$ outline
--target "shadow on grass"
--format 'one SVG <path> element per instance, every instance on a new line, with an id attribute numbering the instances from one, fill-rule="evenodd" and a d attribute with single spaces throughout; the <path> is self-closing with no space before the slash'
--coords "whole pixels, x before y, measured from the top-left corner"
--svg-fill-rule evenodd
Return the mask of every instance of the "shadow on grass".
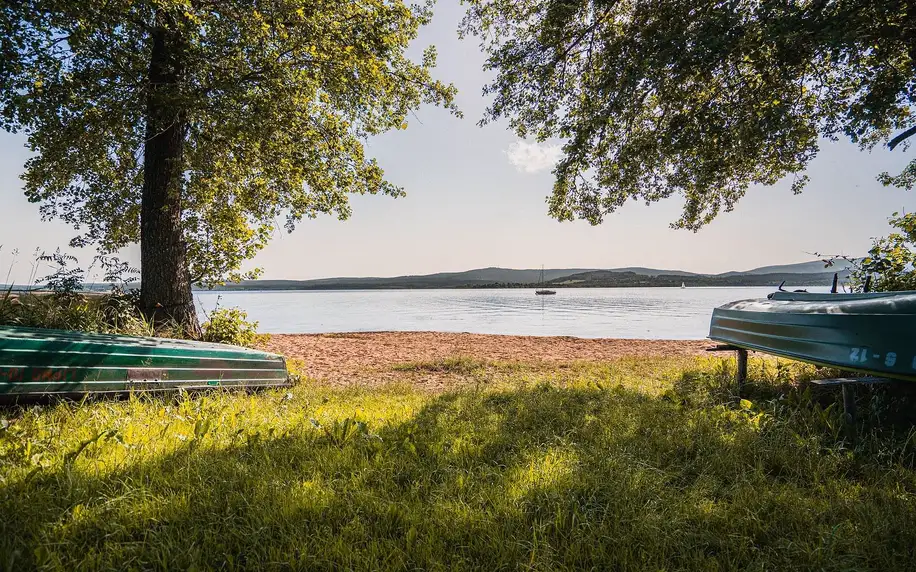
<path id="1" fill-rule="evenodd" d="M 69 569 L 204 568 L 279 570 L 320 569 L 679 569 L 711 570 L 734 569 L 915 569 L 916 519 L 913 470 L 883 459 L 859 459 L 825 441 L 823 432 L 794 424 L 791 411 L 771 414 L 755 406 L 697 402 L 697 383 L 716 388 L 716 379 L 688 372 L 669 393 L 655 397 L 623 388 L 559 388 L 549 385 L 491 391 L 462 391 L 433 397 L 406 422 L 338 434 L 307 427 L 276 435 L 253 432 L 223 435 L 217 430 L 166 455 L 109 473 L 97 472 L 88 460 L 41 471 L 29 479 L 0 486 L 0 565 L 13 571 L 38 567 Z"/>

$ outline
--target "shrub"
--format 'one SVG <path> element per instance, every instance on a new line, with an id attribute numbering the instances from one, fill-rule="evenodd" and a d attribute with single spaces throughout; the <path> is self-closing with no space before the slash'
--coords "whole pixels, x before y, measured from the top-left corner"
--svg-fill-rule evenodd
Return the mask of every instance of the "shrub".
<path id="1" fill-rule="evenodd" d="M 857 259 L 842 255 L 834 255 L 824 259 L 828 267 L 838 260 L 844 260 L 851 263 L 851 273 L 847 283 L 852 291 L 864 291 L 866 283 L 870 281 L 869 290 L 875 292 L 916 290 L 916 213 L 906 213 L 902 214 L 895 212 L 889 219 L 889 224 L 898 232 L 892 232 L 888 236 L 874 239 L 873 244 L 866 257 Z"/>
<path id="2" fill-rule="evenodd" d="M 266 342 L 270 337 L 266 334 L 259 334 L 257 330 L 258 322 L 251 322 L 247 320 L 247 313 L 238 308 L 217 308 L 208 315 L 208 319 L 203 325 L 203 340 L 208 342 L 223 343 L 253 348 Z"/>
<path id="3" fill-rule="evenodd" d="M 890 219 L 890 225 L 898 230 L 883 238 L 875 240 L 868 256 L 862 260 L 853 273 L 852 280 L 858 284 L 864 284 L 866 276 L 872 275 L 875 279 L 872 287 L 872 291 L 895 291 L 916 289 L 916 230 L 916 213 L 899 214 L 895 212 Z"/>
<path id="4" fill-rule="evenodd" d="M 148 336 L 155 334 L 149 322 L 145 320 L 133 302 L 134 294 L 115 291 L 107 294 L 57 293 L 39 293 L 27 292 L 15 294 L 8 290 L 0 295 L 0 325 L 6 325 L 99 333 Z"/>
<path id="5" fill-rule="evenodd" d="M 86 271 L 76 265 L 77 259 L 58 250 L 53 253 L 37 255 L 29 283 L 43 284 L 47 291 L 29 290 L 14 292 L 12 285 L 0 292 L 0 325 L 6 325 L 98 333 L 179 338 L 192 338 L 185 329 L 174 323 L 153 323 L 145 318 L 138 305 L 139 291 L 128 288 L 137 278 L 138 270 L 112 256 L 97 256 L 90 267 L 101 270 L 105 282 L 112 286 L 108 293 L 85 291 Z M 248 322 L 246 313 L 236 308 L 224 309 L 216 308 L 204 325 L 203 340 L 249 347 L 266 342 L 267 335 L 257 334 L 257 322 Z M 35 280 L 35 271 L 39 262 L 52 265 L 55 272 Z"/>
<path id="6" fill-rule="evenodd" d="M 5 291 L 0 293 L 0 325 L 5 325 L 101 333 L 135 335 L 155 335 L 152 326 L 143 316 L 137 306 L 138 291 L 127 291 L 127 285 L 136 279 L 130 275 L 137 273 L 135 269 L 113 257 L 96 256 L 90 268 L 99 267 L 104 273 L 104 280 L 112 285 L 111 292 L 85 292 L 86 271 L 79 267 L 70 267 L 78 262 L 76 258 L 57 249 L 55 253 L 36 255 L 29 283 L 42 284 L 47 291 L 35 291 L 30 289 L 14 292 L 14 286 L 7 286 Z M 54 272 L 46 276 L 35 279 L 39 263 L 53 266 Z M 14 258 L 19 251 L 13 251 Z"/>

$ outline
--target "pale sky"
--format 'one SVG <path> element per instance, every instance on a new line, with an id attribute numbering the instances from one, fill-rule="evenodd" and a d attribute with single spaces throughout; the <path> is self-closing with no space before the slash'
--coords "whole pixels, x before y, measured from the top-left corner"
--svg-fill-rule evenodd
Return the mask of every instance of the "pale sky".
<path id="1" fill-rule="evenodd" d="M 455 30 L 463 11 L 451 2 L 439 2 L 433 23 L 423 31 L 412 50 L 418 53 L 428 44 L 436 44 L 440 57 L 435 76 L 459 88 L 457 101 L 466 118 L 458 120 L 439 108 L 424 107 L 411 119 L 409 129 L 380 136 L 369 143 L 369 152 L 379 160 L 390 181 L 406 188 L 406 199 L 352 196 L 353 216 L 347 222 L 328 217 L 302 223 L 292 235 L 278 230 L 274 240 L 253 262 L 269 279 L 302 279 L 336 276 L 387 276 L 464 270 L 481 267 L 537 268 L 642 266 L 713 273 L 808 260 L 810 251 L 863 255 L 874 237 L 888 234 L 887 218 L 892 212 L 916 208 L 916 197 L 902 190 L 882 187 L 875 179 L 882 170 L 899 171 L 914 153 L 879 149 L 865 154 L 849 143 L 825 143 L 807 172 L 811 180 L 803 195 L 793 196 L 786 181 L 772 187 L 752 188 L 732 213 L 726 213 L 697 233 L 672 230 L 667 225 L 678 218 L 683 199 L 675 198 L 648 206 L 632 201 L 596 228 L 583 221 L 560 223 L 548 217 L 545 197 L 550 193 L 556 149 L 519 140 L 501 124 L 477 127 L 487 102 L 480 93 L 489 76 L 481 71 L 483 57 L 474 39 L 459 41 Z M 37 205 L 27 203 L 19 176 L 27 156 L 23 136 L 0 133 L 0 283 L 4 282 L 13 260 L 10 251 L 19 248 L 20 254 L 12 268 L 11 279 L 21 284 L 29 278 L 32 250 L 64 246 L 76 232 L 61 222 L 40 222 Z M 75 252 L 86 266 L 94 252 Z M 127 256 L 138 263 L 136 247 Z"/>

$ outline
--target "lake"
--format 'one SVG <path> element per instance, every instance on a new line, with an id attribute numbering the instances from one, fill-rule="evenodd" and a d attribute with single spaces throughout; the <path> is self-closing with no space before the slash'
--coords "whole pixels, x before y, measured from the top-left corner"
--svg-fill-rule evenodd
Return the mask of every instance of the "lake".
<path id="1" fill-rule="evenodd" d="M 706 337 L 712 309 L 729 301 L 764 297 L 775 289 L 770 287 L 734 287 L 730 288 L 619 288 L 558 289 L 556 296 L 536 296 L 531 289 L 368 290 L 352 291 L 246 291 L 194 292 L 199 311 L 211 311 L 218 303 L 224 307 L 238 307 L 248 312 L 249 319 L 259 321 L 259 331 L 271 333 L 315 333 L 371 331 L 433 331 L 520 335 L 666 339 L 701 339 Z M 810 291 L 828 291 L 824 288 L 809 288 Z"/>

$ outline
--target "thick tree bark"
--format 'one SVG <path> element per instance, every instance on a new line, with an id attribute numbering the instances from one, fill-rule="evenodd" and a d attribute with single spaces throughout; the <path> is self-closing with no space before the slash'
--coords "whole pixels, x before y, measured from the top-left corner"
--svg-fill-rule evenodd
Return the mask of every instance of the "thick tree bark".
<path id="1" fill-rule="evenodd" d="M 144 313 L 156 323 L 174 321 L 196 337 L 201 332 L 193 302 L 186 247 L 181 224 L 183 178 L 182 173 L 182 159 L 186 130 L 186 117 L 181 107 L 178 89 L 183 70 L 181 37 L 167 15 L 157 14 L 157 26 L 152 35 L 153 42 L 149 70 L 149 85 L 146 114 L 146 136 L 144 148 L 144 179 L 141 210 L 141 286 L 140 305 Z"/>

